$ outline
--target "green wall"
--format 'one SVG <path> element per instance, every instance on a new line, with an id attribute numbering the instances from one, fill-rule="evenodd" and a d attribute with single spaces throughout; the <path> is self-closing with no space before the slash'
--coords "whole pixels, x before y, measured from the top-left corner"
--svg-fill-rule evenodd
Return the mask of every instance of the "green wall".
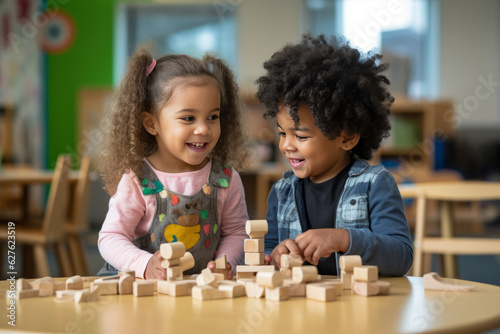
<path id="1" fill-rule="evenodd" d="M 63 53 L 50 55 L 47 56 L 47 79 L 47 163 L 48 167 L 53 167 L 59 153 L 69 153 L 73 154 L 78 146 L 77 140 L 78 116 L 78 103 L 77 99 L 79 88 L 89 86 L 112 86 L 113 61 L 113 27 L 114 5 L 118 0 L 98 0 L 90 1 L 72 0 L 59 7 L 73 17 L 76 27 L 76 37 L 70 49 Z"/>

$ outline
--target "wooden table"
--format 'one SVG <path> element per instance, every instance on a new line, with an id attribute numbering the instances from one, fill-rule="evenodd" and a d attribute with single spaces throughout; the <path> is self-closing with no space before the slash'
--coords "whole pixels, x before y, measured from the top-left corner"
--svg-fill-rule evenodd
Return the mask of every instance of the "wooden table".
<path id="1" fill-rule="evenodd" d="M 361 297 L 346 289 L 336 301 L 326 303 L 295 297 L 283 302 L 275 302 L 245 297 L 208 301 L 193 300 L 190 296 L 174 297 L 156 294 L 150 297 L 135 297 L 131 295 L 102 296 L 101 301 L 76 305 L 72 302 L 58 302 L 52 297 L 19 300 L 16 308 L 16 328 L 9 326 L 6 307 L 2 308 L 0 330 L 31 332 L 96 333 L 206 333 L 372 333 L 426 333 L 430 332 L 449 333 L 476 333 L 500 327 L 500 286 L 455 280 L 460 283 L 476 285 L 474 292 L 424 291 L 422 277 L 382 278 L 391 283 L 391 293 L 387 296 Z M 5 290 L 8 285 L 7 281 L 1 281 L 0 289 Z"/>
<path id="2" fill-rule="evenodd" d="M 419 183 L 408 185 L 400 185 L 399 189 L 403 198 L 417 198 L 421 192 L 425 193 L 425 198 L 429 200 L 437 200 L 440 213 L 441 229 L 441 236 L 447 238 L 454 237 L 454 226 L 453 204 L 457 202 L 500 200 L 500 182 L 468 181 L 454 181 L 452 182 L 441 182 Z M 443 258 L 444 266 L 444 277 L 456 277 L 456 260 L 453 255 L 445 254 Z"/>

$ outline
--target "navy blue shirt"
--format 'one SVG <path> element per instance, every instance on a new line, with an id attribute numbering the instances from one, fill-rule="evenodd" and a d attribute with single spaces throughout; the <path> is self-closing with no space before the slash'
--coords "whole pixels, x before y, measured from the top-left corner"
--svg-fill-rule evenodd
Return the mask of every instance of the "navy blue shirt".
<path id="1" fill-rule="evenodd" d="M 348 173 L 354 163 L 353 161 L 349 164 L 333 178 L 321 183 L 313 183 L 309 178 L 299 180 L 297 187 L 297 200 L 301 200 L 305 209 L 305 216 L 306 220 L 304 224 L 307 229 L 335 228 L 336 214 L 336 209 L 344 188 L 346 181 L 348 177 Z M 333 253 L 327 258 L 320 258 L 317 266 L 319 274 L 326 275 L 337 275 L 335 253 Z"/>

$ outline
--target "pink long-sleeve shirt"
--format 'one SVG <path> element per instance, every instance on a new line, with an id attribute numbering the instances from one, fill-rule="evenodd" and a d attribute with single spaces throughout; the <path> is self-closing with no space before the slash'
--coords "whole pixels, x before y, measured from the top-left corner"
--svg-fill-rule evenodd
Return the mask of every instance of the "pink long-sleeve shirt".
<path id="1" fill-rule="evenodd" d="M 145 270 L 152 254 L 138 248 L 131 241 L 147 233 L 154 218 L 156 202 L 155 195 L 143 195 L 141 186 L 133 171 L 123 175 L 118 185 L 116 194 L 110 199 L 108 212 L 99 235 L 98 245 L 102 258 L 120 271 L 135 271 L 137 277 L 144 278 Z M 237 265 L 242 264 L 243 260 L 243 247 L 244 240 L 247 236 L 245 230 L 245 224 L 248 219 L 243 187 L 239 174 L 233 169 L 231 174 L 232 178 L 227 188 L 217 188 L 217 213 L 218 221 L 221 231 L 221 239 L 217 251 L 218 257 L 225 254 L 234 271 Z M 208 179 L 211 168 L 211 161 L 198 171 L 182 173 L 166 173 L 157 170 L 146 160 L 166 189 L 189 196 L 193 195 L 201 189 Z"/>

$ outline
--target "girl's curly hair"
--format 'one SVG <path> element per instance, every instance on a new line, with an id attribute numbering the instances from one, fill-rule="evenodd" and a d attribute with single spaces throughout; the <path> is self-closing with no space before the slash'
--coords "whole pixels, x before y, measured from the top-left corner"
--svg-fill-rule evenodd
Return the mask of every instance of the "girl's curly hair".
<path id="1" fill-rule="evenodd" d="M 147 132 L 143 125 L 143 112 L 148 112 L 156 116 L 171 96 L 175 88 L 181 85 L 190 85 L 201 86 L 206 84 L 210 81 L 209 77 L 214 78 L 218 85 L 221 96 L 221 107 L 220 117 L 221 135 L 214 149 L 209 156 L 233 165 L 235 168 L 239 167 L 245 155 L 241 116 L 241 108 L 238 93 L 238 89 L 232 72 L 222 60 L 207 54 L 201 60 L 185 55 L 166 55 L 156 60 L 156 65 L 150 75 L 146 76 L 146 70 L 153 60 L 151 45 L 142 45 L 136 51 L 130 60 L 122 81 L 114 94 L 111 106 L 104 118 L 101 127 L 102 138 L 98 168 L 103 178 L 104 188 L 111 196 L 115 193 L 119 182 L 123 174 L 132 171 L 139 176 L 142 172 L 143 158 L 149 156 L 157 150 L 157 143 L 155 137 Z"/>
<path id="2" fill-rule="evenodd" d="M 351 134 L 360 134 L 360 141 L 352 151 L 355 156 L 364 159 L 370 159 L 374 151 L 378 149 L 383 138 L 389 136 L 390 124 L 388 119 L 390 107 L 394 99 L 387 90 L 389 80 L 380 73 L 388 68 L 388 64 L 380 64 L 381 54 L 363 54 L 343 40 L 333 37 L 329 42 L 323 34 L 316 38 L 306 33 L 299 44 L 286 46 L 272 55 L 271 59 L 263 64 L 268 74 L 257 79 L 258 89 L 256 96 L 266 107 L 265 118 L 276 117 L 280 105 L 288 106 L 290 115 L 297 125 L 300 121 L 297 115 L 299 104 L 304 103 L 308 105 L 315 120 L 315 124 L 326 138 L 335 139 L 344 130 Z"/>

